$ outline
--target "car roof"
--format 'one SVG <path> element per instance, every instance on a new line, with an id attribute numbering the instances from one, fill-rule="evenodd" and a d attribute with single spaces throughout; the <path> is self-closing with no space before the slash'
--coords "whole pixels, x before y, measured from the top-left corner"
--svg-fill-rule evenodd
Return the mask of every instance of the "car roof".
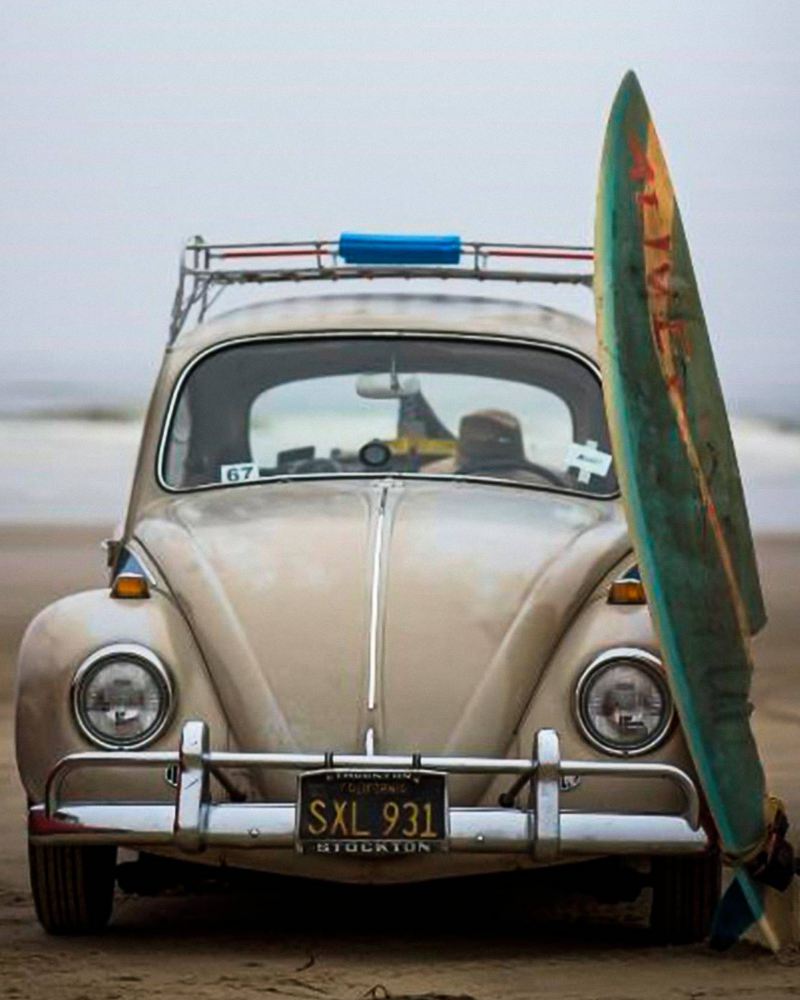
<path id="1" fill-rule="evenodd" d="M 396 293 L 378 294 L 307 295 L 256 303 L 218 315 L 180 334 L 170 349 L 184 356 L 190 356 L 233 339 L 301 332 L 392 330 L 458 333 L 517 338 L 554 344 L 574 350 L 594 361 L 598 358 L 593 323 L 574 314 L 524 301 L 476 296 Z"/>

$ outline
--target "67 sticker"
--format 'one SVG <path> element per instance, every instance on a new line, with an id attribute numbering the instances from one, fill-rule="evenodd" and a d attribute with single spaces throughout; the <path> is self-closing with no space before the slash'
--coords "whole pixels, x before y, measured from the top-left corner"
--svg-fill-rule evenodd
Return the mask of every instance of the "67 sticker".
<path id="1" fill-rule="evenodd" d="M 243 463 L 226 464 L 220 465 L 220 482 L 232 484 L 253 481 L 259 478 L 259 471 L 257 465 L 252 462 L 241 462 Z"/>

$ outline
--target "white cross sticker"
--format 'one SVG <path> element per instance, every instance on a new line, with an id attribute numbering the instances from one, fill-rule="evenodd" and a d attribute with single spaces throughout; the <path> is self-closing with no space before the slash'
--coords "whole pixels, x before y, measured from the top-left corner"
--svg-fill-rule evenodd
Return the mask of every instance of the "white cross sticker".
<path id="1" fill-rule="evenodd" d="M 590 440 L 583 444 L 572 443 L 567 450 L 566 465 L 567 469 L 574 468 L 578 470 L 577 478 L 579 483 L 588 484 L 593 474 L 602 478 L 608 473 L 612 460 L 612 456 L 598 449 L 596 441 Z"/>

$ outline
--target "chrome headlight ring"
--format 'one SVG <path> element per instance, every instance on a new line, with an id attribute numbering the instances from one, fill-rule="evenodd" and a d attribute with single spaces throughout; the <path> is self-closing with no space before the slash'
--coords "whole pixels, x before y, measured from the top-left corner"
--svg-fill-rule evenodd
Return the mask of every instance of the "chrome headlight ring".
<path id="1" fill-rule="evenodd" d="M 593 746 L 607 754 L 625 757 L 638 756 L 654 750 L 666 740 L 672 730 L 676 717 L 674 705 L 661 662 L 655 655 L 646 650 L 630 647 L 608 649 L 595 658 L 582 673 L 575 688 L 573 709 L 576 722 L 584 738 Z M 641 672 L 659 691 L 663 706 L 660 721 L 651 734 L 638 743 L 624 745 L 603 737 L 592 723 L 588 708 L 588 697 L 594 684 L 604 673 L 617 666 L 631 667 Z"/>
<path id="2" fill-rule="evenodd" d="M 174 686 L 169 671 L 159 657 L 147 647 L 132 643 L 117 643 L 101 647 L 85 659 L 76 670 L 71 686 L 71 700 L 73 717 L 80 732 L 95 745 L 107 750 L 131 750 L 140 749 L 156 740 L 163 732 L 172 718 L 175 703 Z M 142 669 L 153 683 L 159 699 L 158 707 L 154 719 L 141 734 L 129 739 L 116 740 L 94 727 L 86 717 L 87 709 L 85 698 L 88 686 L 102 671 L 116 663 L 134 664 Z"/>

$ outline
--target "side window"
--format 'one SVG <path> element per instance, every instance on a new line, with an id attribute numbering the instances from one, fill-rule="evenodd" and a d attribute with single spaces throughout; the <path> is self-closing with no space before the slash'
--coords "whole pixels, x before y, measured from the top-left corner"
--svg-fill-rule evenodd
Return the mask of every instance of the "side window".
<path id="1" fill-rule="evenodd" d="M 182 392 L 173 419 L 170 436 L 166 453 L 165 468 L 167 481 L 171 483 L 187 481 L 187 464 L 191 431 L 191 418 L 188 393 Z"/>

